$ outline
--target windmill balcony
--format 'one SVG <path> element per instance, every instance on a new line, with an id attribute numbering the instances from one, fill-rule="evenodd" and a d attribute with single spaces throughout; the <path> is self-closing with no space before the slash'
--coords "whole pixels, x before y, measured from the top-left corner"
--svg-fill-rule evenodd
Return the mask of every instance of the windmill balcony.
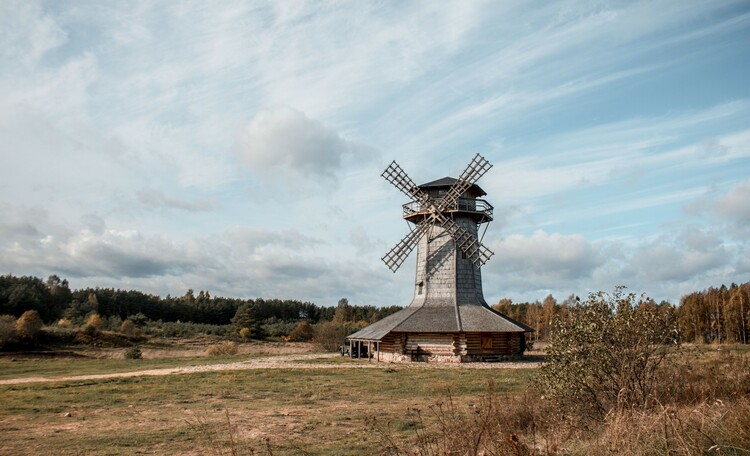
<path id="1" fill-rule="evenodd" d="M 493 206 L 485 200 L 470 198 L 459 198 L 452 207 L 448 207 L 443 211 L 447 213 L 460 212 L 469 215 L 476 219 L 478 223 L 485 223 L 493 220 Z M 413 201 L 403 205 L 403 218 L 409 220 L 421 215 L 425 215 L 429 212 L 429 208 L 421 207 L 418 201 Z M 431 201 L 437 206 L 441 205 L 442 199 L 432 199 Z"/>

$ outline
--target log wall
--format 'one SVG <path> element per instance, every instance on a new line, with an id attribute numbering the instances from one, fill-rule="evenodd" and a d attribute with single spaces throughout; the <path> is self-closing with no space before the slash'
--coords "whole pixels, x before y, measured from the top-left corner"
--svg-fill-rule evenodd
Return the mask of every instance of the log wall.
<path id="1" fill-rule="evenodd" d="M 389 333 L 380 341 L 380 352 L 385 353 L 391 353 L 408 356 L 442 357 L 458 357 L 470 360 L 492 359 L 499 356 L 518 356 L 523 354 L 524 344 L 524 335 L 520 333 Z"/>

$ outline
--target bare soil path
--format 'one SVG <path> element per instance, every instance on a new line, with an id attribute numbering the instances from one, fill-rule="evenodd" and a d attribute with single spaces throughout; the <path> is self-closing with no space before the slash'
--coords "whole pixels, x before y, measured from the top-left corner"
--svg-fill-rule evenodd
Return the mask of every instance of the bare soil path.
<path id="1" fill-rule="evenodd" d="M 381 369 L 393 368 L 422 369 L 513 369 L 538 367 L 540 363 L 534 359 L 527 361 L 491 363 L 390 363 L 366 361 L 347 363 L 336 362 L 340 356 L 336 354 L 318 354 L 289 354 L 259 358 L 236 362 L 166 368 L 160 368 L 116 373 L 69 376 L 46 376 L 23 377 L 0 380 L 0 385 L 9 385 L 46 382 L 92 380 L 149 376 L 160 376 L 233 370 L 264 369 L 323 369 L 346 368 Z M 327 358 L 332 361 L 326 363 Z"/>

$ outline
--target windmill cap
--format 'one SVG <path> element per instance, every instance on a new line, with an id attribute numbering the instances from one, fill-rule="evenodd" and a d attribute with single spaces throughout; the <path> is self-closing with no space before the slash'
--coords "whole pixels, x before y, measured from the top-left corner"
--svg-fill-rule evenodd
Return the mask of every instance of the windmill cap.
<path id="1" fill-rule="evenodd" d="M 424 184 L 419 185 L 418 188 L 422 189 L 439 188 L 449 188 L 453 186 L 457 181 L 457 179 L 447 176 Z M 487 193 L 480 187 L 477 184 L 473 184 L 469 189 L 469 191 L 479 197 L 487 195 Z"/>

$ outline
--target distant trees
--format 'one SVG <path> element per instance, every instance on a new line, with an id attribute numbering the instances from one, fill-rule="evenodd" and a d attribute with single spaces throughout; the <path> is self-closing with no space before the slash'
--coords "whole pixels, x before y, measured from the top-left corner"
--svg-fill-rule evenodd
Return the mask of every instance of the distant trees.
<path id="1" fill-rule="evenodd" d="M 0 349 L 15 338 L 16 322 L 16 318 L 10 315 L 0 315 Z"/>
<path id="2" fill-rule="evenodd" d="M 0 279 L 0 314 L 6 314 L 20 317 L 26 310 L 36 310 L 41 318 L 46 321 L 52 321 L 58 319 L 70 302 L 70 292 L 67 280 L 60 280 L 57 275 L 50 276 L 46 282 L 39 278 L 27 276 L 17 277 L 10 275 L 2 275 Z"/>
<path id="3" fill-rule="evenodd" d="M 123 321 L 128 320 L 145 333 L 147 323 L 158 330 L 161 335 L 178 335 L 198 331 L 209 331 L 213 334 L 226 334 L 232 328 L 235 338 L 243 327 L 250 329 L 252 338 L 279 338 L 288 336 L 301 322 L 308 322 L 313 328 L 325 322 L 333 322 L 352 331 L 383 318 L 399 310 L 400 306 L 380 307 L 365 305 L 353 305 L 344 297 L 334 306 L 319 306 L 310 302 L 276 299 L 244 299 L 219 297 L 203 290 L 188 290 L 184 295 L 160 297 L 138 291 L 107 288 L 84 288 L 70 291 L 68 281 L 52 274 L 45 280 L 36 277 L 1 275 L 0 280 L 0 314 L 19 318 L 27 311 L 34 310 L 44 323 L 62 322 L 59 326 L 80 327 L 95 313 L 101 318 L 101 330 L 118 330 Z M 750 282 L 738 285 L 714 287 L 682 296 L 678 307 L 667 302 L 651 303 L 665 318 L 677 318 L 683 342 L 711 342 L 750 343 Z M 516 303 L 506 298 L 499 300 L 494 309 L 535 329 L 533 340 L 548 340 L 555 331 L 553 320 L 565 320 L 581 304 L 573 294 L 561 301 L 549 294 L 540 301 Z"/>
<path id="4" fill-rule="evenodd" d="M 750 282 L 740 285 L 732 284 L 728 287 L 724 285 L 684 295 L 677 307 L 666 301 L 657 303 L 651 299 L 648 303 L 665 319 L 676 320 L 682 340 L 686 342 L 709 343 L 750 343 Z M 542 302 L 522 303 L 517 304 L 506 298 L 501 299 L 492 308 L 514 319 L 525 323 L 534 329 L 533 340 L 548 340 L 556 330 L 552 322 L 556 319 L 565 320 L 580 304 L 578 297 L 571 295 L 560 303 L 549 294 Z"/>
<path id="5" fill-rule="evenodd" d="M 678 313 L 681 332 L 685 341 L 694 342 L 733 342 L 746 343 L 750 342 L 750 282 L 741 285 L 731 284 L 729 288 L 724 285 L 718 288 L 711 287 L 706 291 L 691 293 L 682 297 Z"/>

